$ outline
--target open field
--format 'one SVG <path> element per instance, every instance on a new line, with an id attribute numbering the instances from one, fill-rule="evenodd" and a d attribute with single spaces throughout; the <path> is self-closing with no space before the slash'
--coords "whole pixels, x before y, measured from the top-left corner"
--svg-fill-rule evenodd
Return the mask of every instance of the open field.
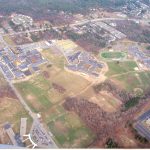
<path id="1" fill-rule="evenodd" d="M 66 96 L 74 96 L 76 95 L 90 85 L 89 81 L 75 74 L 68 72 L 63 69 L 65 59 L 61 56 L 53 54 L 51 50 L 46 50 L 42 52 L 44 56 L 52 62 L 52 67 L 43 66 L 41 69 L 41 74 L 31 78 L 30 80 L 24 82 L 16 83 L 15 85 L 18 89 L 26 101 L 33 111 L 42 113 L 41 114 L 44 122 L 52 132 L 55 138 L 55 140 L 59 147 L 70 148 L 86 147 L 93 141 L 95 136 L 85 125 L 75 113 L 69 112 L 64 109 L 62 105 L 65 100 Z"/>
<path id="2" fill-rule="evenodd" d="M 42 55 L 51 62 L 53 63 L 53 65 L 57 66 L 59 68 L 63 69 L 64 68 L 64 64 L 66 61 L 63 55 L 60 55 L 60 52 L 57 53 L 59 54 L 55 53 L 55 55 L 52 49 L 48 49 L 43 51 L 42 50 Z"/>
<path id="3" fill-rule="evenodd" d="M 94 134 L 84 125 L 76 114 L 69 112 L 71 113 L 64 113 L 60 112 L 62 113 L 56 117 L 52 120 L 48 122 L 48 126 L 54 135 L 56 139 L 59 144 L 60 145 L 64 147 L 74 148 L 78 148 L 85 147 L 90 144 L 93 140 L 94 138 Z M 58 109 L 57 110 L 58 112 Z"/>
<path id="4" fill-rule="evenodd" d="M 107 62 L 107 64 L 109 68 L 109 70 L 106 74 L 106 76 L 110 77 L 111 76 L 121 74 L 132 71 L 135 71 L 135 67 L 136 69 L 138 67 L 136 63 L 137 62 L 131 61 L 127 61 L 119 62 L 119 63 L 116 61 L 109 61 L 111 62 Z"/>
<path id="5" fill-rule="evenodd" d="M 102 57 L 106 59 L 122 59 L 126 57 L 126 54 L 122 52 L 103 52 L 101 53 L 101 57 Z"/>
<path id="6" fill-rule="evenodd" d="M 52 54 L 51 50 L 46 50 L 42 52 L 45 57 L 52 62 L 52 66 L 49 68 L 45 67 L 47 66 L 42 66 L 41 70 L 47 74 L 48 74 L 49 78 L 47 76 L 47 78 L 43 75 L 39 75 L 26 82 L 23 82 L 19 84 L 16 84 L 16 85 L 23 95 L 27 100 L 28 103 L 33 110 L 37 112 L 37 111 L 41 111 L 46 107 L 48 107 L 48 109 L 51 105 L 61 101 L 67 96 L 72 96 L 77 94 L 86 88 L 90 83 L 89 81 L 75 74 L 71 73 L 68 72 L 63 69 L 64 67 L 64 61 L 65 61 L 63 57 Z M 65 92 L 64 93 L 60 93 L 55 89 L 53 88 L 53 84 L 56 84 L 64 88 L 65 90 Z M 36 101 L 36 105 L 35 103 L 34 101 Z M 41 98 L 42 96 L 42 100 Z"/>
<path id="7" fill-rule="evenodd" d="M 35 96 L 40 104 L 41 103 L 43 107 L 47 107 L 52 104 L 49 103 L 51 103 L 55 104 L 56 103 L 59 101 L 61 101 L 67 96 L 75 95 L 86 88 L 90 83 L 90 82 L 79 76 L 74 74 L 69 73 L 64 70 L 61 70 L 55 67 L 51 67 L 47 72 L 49 74 L 50 78 L 48 79 L 40 75 L 35 77 L 35 78 L 28 81 L 17 84 L 16 85 L 18 88 L 29 101 L 29 103 L 33 104 L 32 100 L 33 100 Z M 54 83 L 64 88 L 65 90 L 65 92 L 64 93 L 60 93 L 55 89 L 54 89 L 52 85 Z M 42 108 L 37 108 L 37 111 L 40 111 L 41 109 Z M 40 98 L 43 97 L 44 94 L 44 101 L 43 103 L 43 99 Z M 75 83 L 72 82 L 75 81 Z M 50 102 L 49 100 L 50 98 Z M 35 109 L 35 106 L 34 107 Z"/>
<path id="8" fill-rule="evenodd" d="M 53 66 L 52 68 L 47 70 L 48 69 L 44 68 L 45 71 L 46 69 L 48 73 L 49 71 L 50 79 L 46 79 L 52 81 L 62 86 L 66 89 L 66 92 L 62 94 L 58 94 L 58 92 L 52 88 L 49 88 L 48 92 L 51 99 L 51 102 L 54 103 L 62 101 L 66 96 L 79 96 L 87 99 L 92 102 L 97 104 L 98 105 L 105 111 L 109 112 L 113 112 L 117 111 L 120 106 L 121 106 L 121 102 L 115 98 L 111 95 L 104 93 L 104 92 L 100 94 L 96 95 L 92 87 L 92 83 L 77 75 L 76 74 L 67 72 L 63 70 L 63 64 L 60 62 L 63 62 L 63 57 L 61 56 L 54 55 L 51 50 L 47 51 L 43 51 L 43 53 L 47 59 L 51 60 L 53 64 Z M 71 81 L 75 81 L 75 84 L 69 84 L 73 82 Z M 42 86 L 43 85 L 41 81 L 40 86 Z M 41 79 L 38 79 L 38 83 L 40 80 Z M 56 62 L 56 60 L 57 56 L 58 58 Z"/>
<path id="9" fill-rule="evenodd" d="M 61 72 L 57 75 L 55 75 L 48 80 L 41 76 L 37 76 L 36 78 L 26 82 L 20 83 L 16 85 L 29 105 L 33 110 L 37 112 L 41 112 L 44 121 L 50 129 L 54 135 L 56 140 L 56 141 L 60 147 L 82 147 L 86 146 L 91 142 L 92 142 L 93 137 L 89 129 L 85 127 L 85 126 L 76 115 L 65 111 L 62 105 L 63 102 L 65 97 L 69 94 L 74 93 L 75 94 L 82 90 L 87 84 L 86 82 L 84 83 L 81 78 L 81 80 L 76 77 L 76 76 L 69 74 L 65 72 Z M 61 85 L 65 88 L 67 92 L 62 94 L 63 93 L 60 93 L 52 87 L 52 82 L 57 82 L 57 84 Z M 76 81 L 76 84 L 74 84 L 70 81 Z"/>
<path id="10" fill-rule="evenodd" d="M 121 107 L 122 103 L 121 101 L 117 99 L 111 94 L 104 91 L 103 91 L 98 94 L 95 93 L 93 88 L 92 86 L 90 87 L 85 91 L 81 93 L 80 92 L 80 97 L 84 98 L 91 102 L 96 104 L 103 110 L 107 112 L 114 112 L 119 111 L 117 110 Z"/>
<path id="11" fill-rule="evenodd" d="M 150 76 L 150 72 L 149 71 L 147 72 L 133 72 L 125 74 L 124 74 L 111 78 L 115 81 L 128 91 L 132 91 L 136 88 L 139 88 L 146 89 L 150 87 L 150 79 L 149 81 Z"/>
<path id="12" fill-rule="evenodd" d="M 77 45 L 72 41 L 70 40 L 58 40 L 56 43 L 56 45 L 62 49 L 64 51 L 73 50 L 71 49 L 75 49 L 79 46 Z"/>

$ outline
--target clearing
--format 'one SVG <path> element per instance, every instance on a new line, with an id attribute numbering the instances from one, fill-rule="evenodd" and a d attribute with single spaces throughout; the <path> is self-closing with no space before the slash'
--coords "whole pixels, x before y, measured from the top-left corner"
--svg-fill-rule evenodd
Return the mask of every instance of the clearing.
<path id="1" fill-rule="evenodd" d="M 135 71 L 135 67 L 136 69 L 138 67 L 135 61 L 120 61 L 122 62 L 114 61 L 109 61 L 111 62 L 107 62 L 108 67 L 109 69 L 107 70 L 109 70 L 106 74 L 106 76 L 111 77 L 109 76 L 117 75 L 129 72 Z"/>

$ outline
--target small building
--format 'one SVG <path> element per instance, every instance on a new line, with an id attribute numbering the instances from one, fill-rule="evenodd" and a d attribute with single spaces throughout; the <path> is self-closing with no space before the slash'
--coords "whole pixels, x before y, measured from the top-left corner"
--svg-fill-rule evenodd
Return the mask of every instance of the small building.
<path id="1" fill-rule="evenodd" d="M 20 131 L 20 135 L 22 140 L 23 140 L 23 136 L 26 134 L 27 124 L 27 118 L 21 118 Z"/>

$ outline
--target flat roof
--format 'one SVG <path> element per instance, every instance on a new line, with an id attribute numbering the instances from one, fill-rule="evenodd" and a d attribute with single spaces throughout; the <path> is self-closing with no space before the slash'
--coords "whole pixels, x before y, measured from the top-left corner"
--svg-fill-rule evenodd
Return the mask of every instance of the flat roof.
<path id="1" fill-rule="evenodd" d="M 137 120 L 137 122 L 136 122 L 134 127 L 138 132 L 140 134 L 146 138 L 146 139 L 150 140 L 150 128 L 149 128 L 143 124 L 143 121 L 146 121 L 149 117 L 150 119 L 150 110 L 147 111 L 140 116 Z"/>

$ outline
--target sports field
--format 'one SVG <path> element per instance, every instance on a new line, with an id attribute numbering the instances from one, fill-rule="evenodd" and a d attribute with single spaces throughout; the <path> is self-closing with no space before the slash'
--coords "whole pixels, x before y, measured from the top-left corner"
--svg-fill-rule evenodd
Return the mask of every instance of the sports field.
<path id="1" fill-rule="evenodd" d="M 76 49 L 78 46 L 79 45 L 76 45 L 73 41 L 69 40 L 58 40 L 56 43 L 56 44 L 59 48 L 65 52 L 69 52 L 68 51 Z"/>
<path id="2" fill-rule="evenodd" d="M 47 118 L 47 124 L 49 128 L 52 132 L 55 137 L 56 141 L 61 147 L 68 148 L 78 148 L 85 147 L 90 144 L 93 140 L 95 136 L 94 135 L 83 123 L 77 115 L 73 113 L 69 113 L 64 110 L 63 111 L 63 107 L 59 106 L 52 111 L 57 111 L 52 113 L 55 113 Z"/>
<path id="3" fill-rule="evenodd" d="M 124 74 L 111 78 L 115 81 L 128 91 L 132 91 L 136 88 L 146 89 L 150 87 L 150 72 L 132 72 L 130 73 Z"/>
<path id="4" fill-rule="evenodd" d="M 109 70 L 106 74 L 106 76 L 110 77 L 111 76 L 121 74 L 128 72 L 135 71 L 135 69 L 139 66 L 137 66 L 136 62 L 132 61 L 123 61 L 119 62 L 115 61 L 111 61 L 107 62 L 107 64 L 109 68 Z"/>
<path id="5" fill-rule="evenodd" d="M 126 53 L 122 52 L 103 52 L 101 53 L 101 57 L 102 57 L 106 59 L 121 59 L 126 57 Z"/>

